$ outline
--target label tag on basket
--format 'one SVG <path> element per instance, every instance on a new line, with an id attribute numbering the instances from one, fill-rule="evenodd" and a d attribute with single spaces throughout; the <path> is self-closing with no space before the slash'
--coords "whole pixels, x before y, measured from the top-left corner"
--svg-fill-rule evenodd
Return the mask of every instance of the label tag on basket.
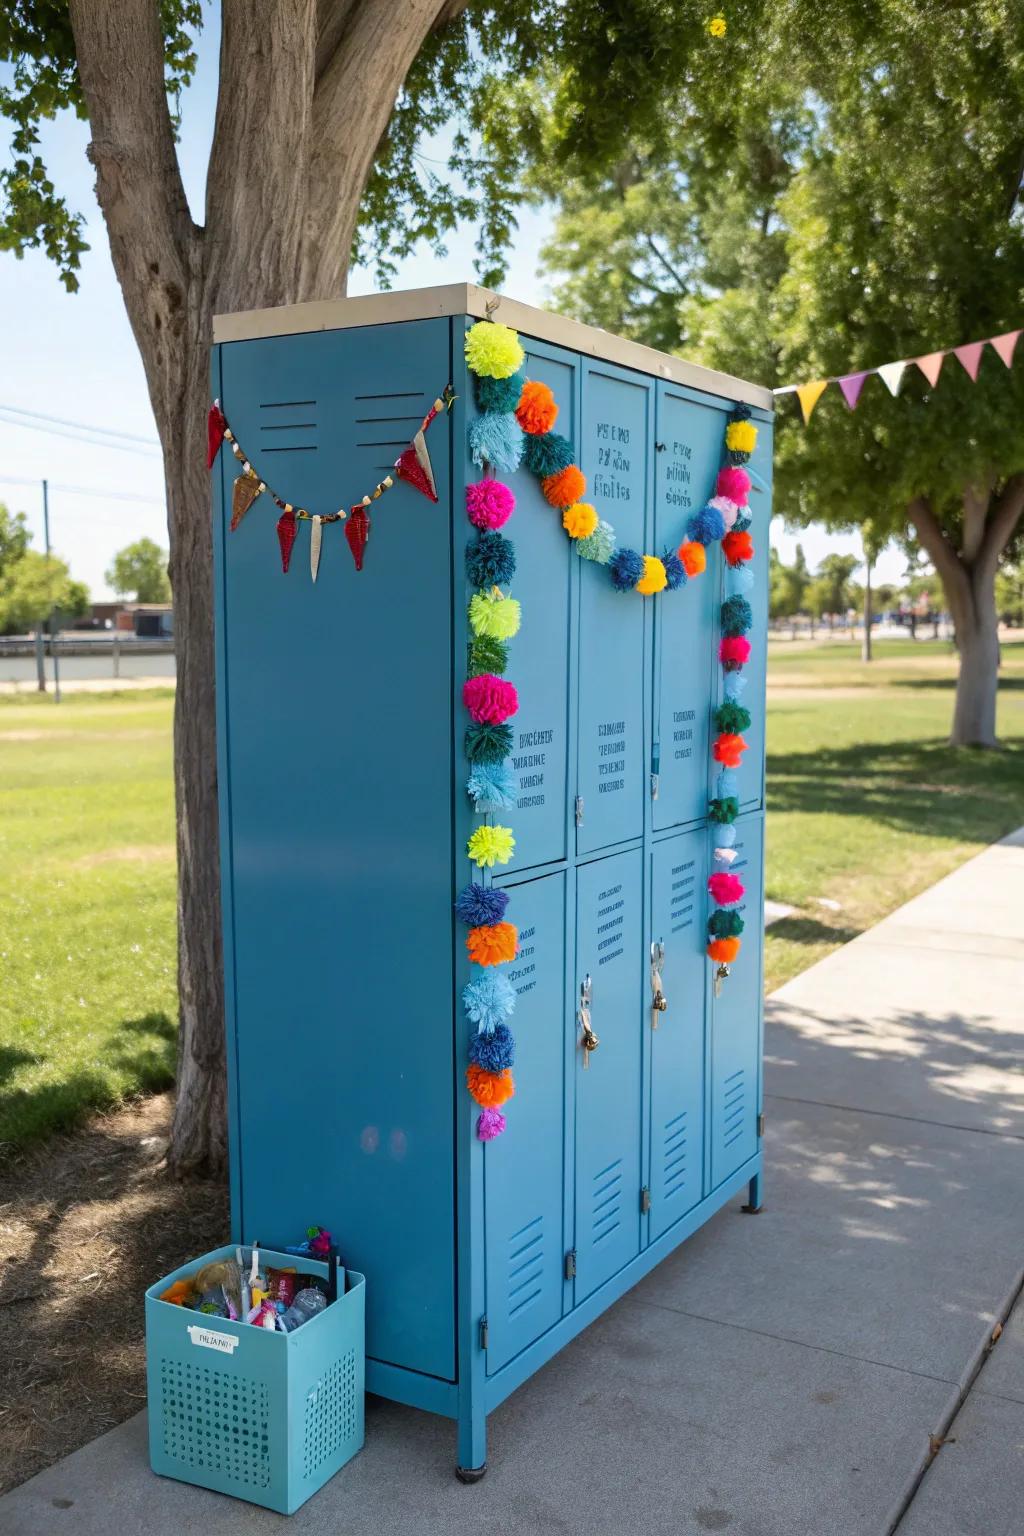
<path id="1" fill-rule="evenodd" d="M 232 1355 L 239 1342 L 238 1336 L 194 1325 L 188 1325 L 187 1330 L 193 1345 L 209 1348 Z"/>

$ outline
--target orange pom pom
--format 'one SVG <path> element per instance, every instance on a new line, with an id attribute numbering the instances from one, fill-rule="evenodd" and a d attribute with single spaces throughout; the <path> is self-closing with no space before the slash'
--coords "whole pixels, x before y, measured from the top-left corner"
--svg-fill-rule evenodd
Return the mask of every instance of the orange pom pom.
<path id="1" fill-rule="evenodd" d="M 551 390 L 545 383 L 527 381 L 524 385 L 514 414 L 524 432 L 534 435 L 541 435 L 552 429 L 558 414 L 558 408 Z"/>
<path id="2" fill-rule="evenodd" d="M 751 534 L 745 530 L 740 531 L 732 530 L 725 534 L 722 540 L 722 547 L 723 553 L 729 565 L 734 566 L 750 561 L 753 556 L 753 545 Z"/>
<path id="3" fill-rule="evenodd" d="M 713 758 L 727 768 L 738 768 L 747 745 L 743 737 L 739 734 L 726 732 L 719 735 L 713 745 Z"/>
<path id="4" fill-rule="evenodd" d="M 735 960 L 740 950 L 741 941 L 738 937 L 714 938 L 708 943 L 706 952 L 712 960 L 728 964 Z"/>
<path id="5" fill-rule="evenodd" d="M 466 944 L 470 959 L 481 966 L 490 966 L 505 963 L 515 958 L 517 952 L 518 932 L 513 924 L 503 921 L 492 925 L 472 927 L 468 932 Z"/>
<path id="6" fill-rule="evenodd" d="M 466 1070 L 466 1080 L 469 1091 L 474 1100 L 483 1107 L 495 1107 L 501 1105 L 514 1095 L 514 1085 L 511 1070 L 507 1068 L 499 1073 L 488 1072 L 472 1063 Z"/>
<path id="7" fill-rule="evenodd" d="M 706 553 L 704 545 L 695 541 L 685 541 L 679 546 L 677 554 L 686 571 L 688 577 L 694 577 L 704 572 L 706 568 Z"/>
<path id="8" fill-rule="evenodd" d="M 580 500 L 586 491 L 586 479 L 577 466 L 571 465 L 561 471 L 545 478 L 541 482 L 543 494 L 550 505 L 559 509 L 567 507 Z"/>
<path id="9" fill-rule="evenodd" d="M 572 539 L 580 539 L 588 537 L 597 528 L 598 518 L 596 510 L 590 503 L 576 502 L 563 511 L 562 523 L 565 530 Z"/>

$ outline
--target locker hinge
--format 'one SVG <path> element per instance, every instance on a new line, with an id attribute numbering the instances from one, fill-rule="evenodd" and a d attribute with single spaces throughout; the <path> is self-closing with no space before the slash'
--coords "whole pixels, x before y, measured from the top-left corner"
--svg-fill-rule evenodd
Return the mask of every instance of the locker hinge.
<path id="1" fill-rule="evenodd" d="M 576 1254 L 576 1250 L 569 1250 L 565 1256 L 565 1263 L 564 1267 L 565 1277 L 568 1280 L 574 1279 L 577 1273 Z"/>
<path id="2" fill-rule="evenodd" d="M 584 800 L 582 795 L 576 795 L 574 809 L 575 817 L 575 825 L 578 827 L 582 825 L 584 814 Z"/>
<path id="3" fill-rule="evenodd" d="M 479 1348 L 484 1351 L 488 1349 L 489 1338 L 488 1321 L 486 1315 L 480 1318 L 479 1327 Z"/>
<path id="4" fill-rule="evenodd" d="M 640 1196 L 640 1208 L 641 1214 L 646 1214 L 650 1212 L 652 1202 L 649 1188 L 645 1186 L 641 1189 Z"/>
<path id="5" fill-rule="evenodd" d="M 758 1114 L 756 1129 L 758 1138 L 763 1138 L 765 1131 L 765 1116 L 763 1112 Z"/>

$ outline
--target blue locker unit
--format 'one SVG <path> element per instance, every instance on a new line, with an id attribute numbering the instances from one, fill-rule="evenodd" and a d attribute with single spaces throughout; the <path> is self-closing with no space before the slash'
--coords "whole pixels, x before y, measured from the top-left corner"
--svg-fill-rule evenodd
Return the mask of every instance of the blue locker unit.
<path id="1" fill-rule="evenodd" d="M 400 482 L 373 504 L 363 570 L 356 571 L 342 523 L 324 525 L 317 581 L 311 581 L 311 522 L 300 522 L 286 575 L 275 529 L 279 510 L 263 495 L 230 532 L 235 460 L 225 446 L 213 471 L 222 872 L 233 1239 L 286 1244 L 314 1220 L 335 1232 L 347 1264 L 366 1275 L 367 1389 L 457 1420 L 459 1474 L 470 1481 L 485 1467 L 486 1414 L 741 1189 L 760 1205 L 764 659 L 771 476 L 770 392 L 462 284 L 455 286 L 217 318 L 212 381 L 235 439 L 276 493 L 320 516 L 348 509 L 388 473 L 446 384 L 456 398 L 426 434 L 438 502 Z M 528 470 L 501 475 L 515 493 L 513 593 L 524 613 L 507 665 L 521 703 L 510 723 L 517 803 L 497 816 L 517 837 L 513 861 L 482 873 L 467 859 L 466 840 L 483 821 L 465 792 L 463 685 L 468 643 L 465 488 L 480 477 L 468 446 L 478 407 L 463 351 L 468 328 L 489 315 L 520 332 L 527 377 L 550 385 L 598 515 L 614 524 L 619 544 L 659 554 L 681 542 L 687 517 L 712 494 L 730 411 L 745 401 L 760 432 L 753 462 L 754 624 L 745 703 L 753 716 L 739 786 L 735 870 L 745 878 L 743 954 L 725 977 L 704 953 L 715 831 L 708 818 L 714 710 L 722 699 L 717 620 L 725 582 L 720 549 L 709 548 L 707 573 L 680 592 L 644 598 L 614 591 L 607 569 L 580 559 Z M 452 903 L 471 878 L 507 892 L 519 950 L 505 971 L 515 991 L 516 1085 L 503 1135 L 483 1144 L 464 1079 L 470 1030 L 460 996 L 473 971 Z M 598 1044 L 583 1048 L 585 1016 Z"/>

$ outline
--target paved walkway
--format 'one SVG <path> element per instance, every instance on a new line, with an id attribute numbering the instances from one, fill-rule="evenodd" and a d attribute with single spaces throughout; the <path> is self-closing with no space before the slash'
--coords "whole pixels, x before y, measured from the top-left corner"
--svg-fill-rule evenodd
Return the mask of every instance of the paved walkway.
<path id="1" fill-rule="evenodd" d="M 1024 832 L 991 849 L 775 994 L 768 1006 L 766 1210 L 757 1219 L 741 1215 L 737 1199 L 501 1407 L 490 1421 L 490 1472 L 475 1488 L 453 1480 L 454 1428 L 427 1415 L 371 1399 L 365 1451 L 294 1518 L 294 1536 L 577 1536 L 704 1536 L 889 1536 L 1021 1536 L 1024 1502 L 1024 1310 L 1009 1316 L 1024 1266 L 1024 1097 L 1019 1069 L 1024 1020 Z M 190 1528 L 214 1536 L 284 1531 L 282 1517 L 150 1475 L 140 1415 L 0 1500 L 0 1535 L 175 1536 Z M 946 1440 L 930 1462 L 930 1437 Z"/>

